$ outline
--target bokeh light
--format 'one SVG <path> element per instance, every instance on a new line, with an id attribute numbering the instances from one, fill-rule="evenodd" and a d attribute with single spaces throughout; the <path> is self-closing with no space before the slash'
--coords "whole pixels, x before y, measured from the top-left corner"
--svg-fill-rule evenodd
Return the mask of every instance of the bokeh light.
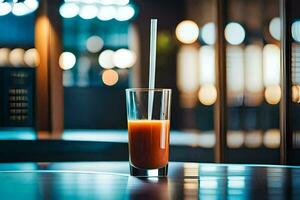
<path id="1" fill-rule="evenodd" d="M 114 65 L 120 68 L 127 68 L 131 67 L 135 64 L 136 60 L 136 56 L 135 53 L 127 49 L 118 49 L 114 54 L 113 61 Z"/>
<path id="2" fill-rule="evenodd" d="M 199 101 L 204 105 L 208 106 L 214 104 L 217 98 L 217 91 L 214 85 L 205 85 L 201 87 L 198 94 Z"/>
<path id="3" fill-rule="evenodd" d="M 235 130 L 229 130 L 227 133 L 227 146 L 230 148 L 239 148 L 243 146 L 244 142 L 244 133 L 243 131 Z"/>
<path id="4" fill-rule="evenodd" d="M 79 8 L 77 4 L 73 3 L 65 3 L 60 7 L 59 11 L 61 16 L 65 18 L 71 18 L 77 16 L 79 13 Z"/>
<path id="5" fill-rule="evenodd" d="M 207 132 L 202 132 L 202 133 L 198 135 L 199 139 L 198 142 L 199 140 L 199 146 L 205 148 L 213 148 L 215 144 L 215 137 L 213 133 Z"/>
<path id="6" fill-rule="evenodd" d="M 215 28 L 215 24 L 212 22 L 205 24 L 202 29 L 201 32 L 201 37 L 204 42 L 209 45 L 213 45 L 215 43 L 216 37 Z"/>
<path id="7" fill-rule="evenodd" d="M 272 85 L 279 85 L 280 83 L 280 48 L 277 46 L 273 44 L 268 44 L 264 46 L 263 51 L 263 74 L 264 84 L 266 87 Z"/>
<path id="8" fill-rule="evenodd" d="M 98 61 L 101 67 L 107 69 L 113 68 L 114 66 L 113 57 L 114 59 L 114 54 L 115 52 L 111 50 L 104 50 L 99 56 Z"/>
<path id="9" fill-rule="evenodd" d="M 279 41 L 280 39 L 281 34 L 280 29 L 280 18 L 278 17 L 273 18 L 270 22 L 269 27 L 269 31 L 272 37 L 277 40 Z"/>
<path id="10" fill-rule="evenodd" d="M 262 64 L 262 48 L 258 45 L 248 45 L 245 49 L 245 74 L 247 74 L 245 77 L 245 87 L 247 91 L 248 92 L 252 92 L 254 93 L 263 91 L 263 83 Z"/>
<path id="11" fill-rule="evenodd" d="M 215 82 L 215 50 L 213 46 L 208 46 L 206 45 L 199 48 L 199 84 L 201 85 L 214 84 Z"/>
<path id="12" fill-rule="evenodd" d="M 292 35 L 293 39 L 297 42 L 300 42 L 300 20 L 296 20 L 298 21 L 293 22 L 291 27 Z"/>
<path id="13" fill-rule="evenodd" d="M 94 53 L 98 52 L 102 49 L 103 45 L 104 44 L 102 39 L 98 36 L 92 36 L 88 38 L 86 44 L 87 49 L 89 52 Z"/>
<path id="14" fill-rule="evenodd" d="M 199 87 L 199 81 L 197 72 L 198 64 L 198 49 L 193 46 L 189 45 L 184 45 L 179 49 L 177 57 L 177 84 L 178 88 L 181 92 L 188 93 L 196 93 Z M 189 98 L 192 95 L 188 95 Z M 197 99 L 196 97 L 196 101 L 197 103 Z"/>
<path id="15" fill-rule="evenodd" d="M 40 3 L 36 0 L 25 0 L 24 3 L 27 7 L 34 11 L 35 10 L 38 8 L 39 4 Z"/>
<path id="16" fill-rule="evenodd" d="M 266 87 L 265 94 L 265 98 L 266 102 L 272 105 L 278 104 L 280 102 L 281 96 L 281 89 L 279 85 L 273 85 L 275 86 L 270 86 Z"/>
<path id="17" fill-rule="evenodd" d="M 130 19 L 134 16 L 135 12 L 136 11 L 132 8 L 134 7 L 132 7 L 128 5 L 128 6 L 119 7 L 117 10 L 115 17 L 116 20 L 119 21 L 125 21 Z"/>
<path id="18" fill-rule="evenodd" d="M 280 144 L 280 130 L 276 129 L 270 129 L 265 132 L 263 140 L 264 144 L 267 148 L 279 148 Z"/>
<path id="19" fill-rule="evenodd" d="M 233 22 L 232 22 L 228 24 L 227 25 L 225 28 L 225 37 L 228 43 L 232 44 L 233 45 L 238 45 L 242 43 L 244 41 L 245 37 L 246 34 L 244 29 L 241 24 Z"/>
<path id="20" fill-rule="evenodd" d="M 99 0 L 99 2 L 103 5 L 112 5 L 114 2 L 114 0 Z"/>
<path id="21" fill-rule="evenodd" d="M 245 49 L 245 62 L 244 60 L 245 66 L 245 74 L 244 78 L 245 90 L 245 95 L 244 93 L 245 98 L 244 103 L 249 106 L 257 106 L 261 104 L 263 100 L 263 93 L 264 89 L 263 78 L 263 68 L 262 61 L 263 63 L 262 47 L 259 45 L 253 44 L 251 45 L 247 45 Z"/>
<path id="22" fill-rule="evenodd" d="M 227 47 L 227 83 L 228 95 L 230 98 L 230 103 L 237 104 L 242 103 L 240 102 L 233 102 L 240 97 L 244 98 L 243 97 L 245 86 L 244 88 L 245 80 L 245 74 L 244 72 L 245 68 L 245 64 L 244 60 L 245 58 L 244 54 L 244 50 L 245 49 L 240 46 L 234 46 L 230 45 L 228 46 Z"/>
<path id="23" fill-rule="evenodd" d="M 112 6 L 104 6 L 99 9 L 98 17 L 97 15 L 98 19 L 99 19 L 103 21 L 107 21 L 113 19 L 115 16 L 117 12 L 116 8 Z"/>
<path id="24" fill-rule="evenodd" d="M 129 2 L 129 0 L 114 0 L 114 4 L 117 5 L 124 6 L 128 4 Z"/>
<path id="25" fill-rule="evenodd" d="M 181 42 L 186 44 L 190 44 L 194 42 L 198 39 L 199 33 L 199 29 L 196 23 L 190 20 L 186 20 L 181 22 L 177 25 L 176 30 L 177 31 L 175 31 L 177 39 Z"/>
<path id="26" fill-rule="evenodd" d="M 15 48 L 17 49 L 13 49 L 10 53 L 9 56 L 9 60 L 11 64 L 12 65 L 16 67 L 18 67 L 24 65 L 24 56 L 25 50 L 20 48 Z"/>
<path id="27" fill-rule="evenodd" d="M 263 142 L 263 135 L 261 131 L 255 130 L 254 131 L 250 131 L 246 133 L 245 134 L 245 146 L 248 148 L 260 148 L 258 147 L 262 146 Z"/>
<path id="28" fill-rule="evenodd" d="M 292 101 L 295 103 L 300 103 L 300 86 L 298 85 L 293 85 L 292 88 Z"/>
<path id="29" fill-rule="evenodd" d="M 92 4 L 97 3 L 97 0 L 81 0 L 81 2 L 88 4 Z M 80 0 L 76 0 L 74 1 L 79 1 L 80 3 Z M 71 1 L 73 0 L 69 0 Z"/>
<path id="30" fill-rule="evenodd" d="M 74 67 L 76 62 L 76 58 L 74 54 L 70 52 L 64 52 L 60 55 L 59 59 L 59 63 L 60 67 L 64 70 L 68 70 L 73 68 Z"/>
<path id="31" fill-rule="evenodd" d="M 24 60 L 26 64 L 27 65 L 31 67 L 34 67 L 38 65 L 39 63 L 39 55 L 38 51 L 34 48 L 30 49 L 29 49 L 25 52 L 24 56 Z"/>
<path id="32" fill-rule="evenodd" d="M 115 70 L 109 69 L 108 70 L 104 70 L 103 74 L 102 75 L 102 79 L 104 84 L 110 86 L 111 86 L 115 85 L 118 81 L 119 77 L 117 72 Z"/>
<path id="33" fill-rule="evenodd" d="M 24 3 L 21 2 L 13 4 L 12 11 L 13 14 L 17 16 L 21 16 L 26 15 L 32 12 L 33 12 L 33 10 L 26 6 Z"/>
<path id="34" fill-rule="evenodd" d="M 0 48 L 0 66 L 5 66 L 9 64 L 9 59 L 10 49 L 6 48 Z"/>
<path id="35" fill-rule="evenodd" d="M 0 3 L 0 16 L 2 16 L 6 15 L 11 12 L 12 8 L 10 4 L 6 2 L 2 3 Z"/>
<path id="36" fill-rule="evenodd" d="M 13 15 L 20 16 L 26 15 L 33 12 L 38 8 L 39 4 L 40 3 L 36 0 L 26 0 L 22 2 L 14 1 L 13 0 L 13 3 L 8 2 L 10 1 L 4 2 L 4 0 L 0 0 L 0 16 L 3 16 L 9 14 L 11 11 Z"/>
<path id="37" fill-rule="evenodd" d="M 91 19 L 95 18 L 98 14 L 98 8 L 94 5 L 86 4 L 88 5 L 85 5 L 81 7 L 79 12 L 79 16 L 84 19 Z"/>

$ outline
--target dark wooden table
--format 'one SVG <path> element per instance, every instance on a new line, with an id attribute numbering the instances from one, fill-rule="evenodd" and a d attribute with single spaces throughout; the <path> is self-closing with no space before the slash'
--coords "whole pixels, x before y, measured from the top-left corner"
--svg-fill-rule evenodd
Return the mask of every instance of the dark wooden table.
<path id="1" fill-rule="evenodd" d="M 0 164 L 0 199 L 91 199 L 195 199 L 199 198 L 210 199 L 300 199 L 300 167 L 261 165 L 235 165 L 184 163 L 173 162 L 169 164 L 169 174 L 168 178 L 159 178 L 155 177 L 143 178 L 129 177 L 128 162 L 71 162 L 69 163 L 6 163 Z"/>

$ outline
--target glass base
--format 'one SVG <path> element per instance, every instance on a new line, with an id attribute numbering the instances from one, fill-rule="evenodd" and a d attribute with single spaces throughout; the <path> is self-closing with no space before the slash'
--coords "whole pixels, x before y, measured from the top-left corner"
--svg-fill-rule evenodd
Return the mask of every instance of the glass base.
<path id="1" fill-rule="evenodd" d="M 168 165 L 165 166 L 161 168 L 155 169 L 143 169 L 137 168 L 131 165 L 130 166 L 130 174 L 131 176 L 146 177 L 163 177 L 167 176 L 168 172 Z"/>

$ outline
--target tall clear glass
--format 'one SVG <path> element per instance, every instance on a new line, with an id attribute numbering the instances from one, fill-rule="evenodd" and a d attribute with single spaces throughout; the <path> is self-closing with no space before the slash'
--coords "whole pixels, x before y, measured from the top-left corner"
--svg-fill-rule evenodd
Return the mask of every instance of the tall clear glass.
<path id="1" fill-rule="evenodd" d="M 129 148 L 130 172 L 132 176 L 167 176 L 169 155 L 170 118 L 171 96 L 171 89 L 159 89 L 137 88 L 126 89 L 126 98 L 127 112 L 128 126 Z"/>

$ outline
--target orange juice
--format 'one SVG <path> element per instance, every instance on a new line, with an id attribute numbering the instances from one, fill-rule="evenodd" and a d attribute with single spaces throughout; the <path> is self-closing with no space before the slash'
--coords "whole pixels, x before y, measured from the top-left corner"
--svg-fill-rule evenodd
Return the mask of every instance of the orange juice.
<path id="1" fill-rule="evenodd" d="M 163 167 L 168 164 L 169 156 L 169 142 L 170 120 L 129 120 L 128 123 L 129 145 L 129 150 L 130 160 L 132 165 L 137 168 L 144 169 L 154 169 Z"/>

